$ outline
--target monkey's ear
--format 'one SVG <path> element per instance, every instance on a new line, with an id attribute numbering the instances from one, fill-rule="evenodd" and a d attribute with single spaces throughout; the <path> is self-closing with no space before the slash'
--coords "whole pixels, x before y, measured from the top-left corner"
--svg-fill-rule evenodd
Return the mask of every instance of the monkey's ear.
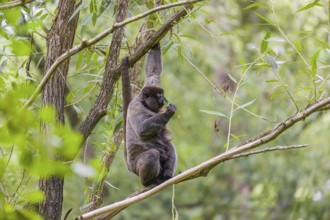
<path id="1" fill-rule="evenodd" d="M 162 55 L 159 41 L 154 47 L 150 49 L 147 60 L 146 67 L 146 85 L 144 86 L 158 86 L 160 85 L 160 81 L 162 70 Z"/>

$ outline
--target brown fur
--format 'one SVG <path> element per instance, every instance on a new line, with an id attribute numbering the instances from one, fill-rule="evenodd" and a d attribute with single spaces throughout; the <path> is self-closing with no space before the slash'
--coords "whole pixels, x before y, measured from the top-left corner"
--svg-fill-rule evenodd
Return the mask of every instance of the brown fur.
<path id="1" fill-rule="evenodd" d="M 152 184 L 158 184 L 172 177 L 176 167 L 177 159 L 175 149 L 169 137 L 166 125 L 173 116 L 176 110 L 175 105 L 170 104 L 165 111 L 162 111 L 163 106 L 165 101 L 164 92 L 162 88 L 154 86 L 145 86 L 139 94 L 129 103 L 127 111 L 123 114 L 128 116 L 124 119 L 126 131 L 125 136 L 125 157 L 127 166 L 129 170 L 139 176 L 141 182 L 144 186 L 148 186 Z M 124 87 L 130 86 L 129 79 L 127 82 L 128 68 L 128 59 L 124 58 L 122 62 L 123 91 L 128 88 Z M 124 97 L 124 112 L 127 104 Z"/>

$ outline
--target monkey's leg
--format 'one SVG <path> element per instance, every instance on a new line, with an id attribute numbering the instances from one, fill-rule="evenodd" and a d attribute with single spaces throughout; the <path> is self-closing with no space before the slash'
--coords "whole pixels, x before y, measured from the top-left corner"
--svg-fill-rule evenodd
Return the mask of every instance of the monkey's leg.
<path id="1" fill-rule="evenodd" d="M 177 157 L 175 149 L 173 145 L 171 143 L 171 145 L 169 148 L 168 155 L 167 159 L 163 162 L 162 167 L 162 172 L 160 176 L 165 181 L 173 177 L 176 168 L 177 162 Z"/>
<path id="2" fill-rule="evenodd" d="M 159 174 L 161 168 L 159 156 L 159 152 L 155 149 L 151 149 L 147 151 L 142 153 L 141 153 L 137 159 L 137 163 L 136 165 L 141 184 L 145 186 L 155 183 L 154 181 Z"/>

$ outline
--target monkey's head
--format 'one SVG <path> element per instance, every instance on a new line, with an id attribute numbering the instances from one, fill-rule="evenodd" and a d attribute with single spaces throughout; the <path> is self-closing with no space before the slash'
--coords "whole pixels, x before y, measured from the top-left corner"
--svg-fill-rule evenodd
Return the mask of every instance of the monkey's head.
<path id="1" fill-rule="evenodd" d="M 165 102 L 167 101 L 165 97 L 164 96 L 164 91 L 162 88 L 154 86 L 147 86 L 143 88 L 141 92 L 141 96 L 143 104 L 150 110 L 154 112 L 159 112 L 164 105 Z"/>

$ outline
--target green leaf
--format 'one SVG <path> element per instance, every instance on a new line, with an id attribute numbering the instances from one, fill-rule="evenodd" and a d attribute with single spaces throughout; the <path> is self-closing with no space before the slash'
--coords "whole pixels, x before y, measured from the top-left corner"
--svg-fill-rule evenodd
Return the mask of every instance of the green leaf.
<path id="1" fill-rule="evenodd" d="M 315 1 L 310 3 L 303 7 L 299 9 L 296 13 L 300 13 L 299 12 L 307 10 L 316 6 L 321 6 L 323 5 L 319 4 L 320 0 L 315 0 Z"/>
<path id="2" fill-rule="evenodd" d="M 190 35 L 181 34 L 178 36 L 191 39 L 198 41 L 199 41 L 201 40 L 197 37 Z"/>
<path id="3" fill-rule="evenodd" d="M 2 72 L 2 71 L 5 67 L 7 64 L 7 59 L 6 59 L 1 63 L 0 68 L 0 72 Z"/>
<path id="4" fill-rule="evenodd" d="M 42 122 L 47 123 L 55 123 L 55 117 L 56 119 L 55 114 L 56 116 L 54 108 L 51 106 L 46 106 L 41 109 L 40 110 L 40 118 Z"/>
<path id="5" fill-rule="evenodd" d="M 261 43 L 261 47 L 260 52 L 263 53 L 267 50 L 268 44 L 268 39 L 270 38 L 271 34 L 271 32 L 269 31 L 267 31 Z"/>
<path id="6" fill-rule="evenodd" d="M 257 2 L 259 3 L 254 3 L 244 8 L 244 10 L 245 10 L 257 7 L 267 7 L 268 9 L 268 5 L 265 3 L 261 3 Z"/>
<path id="7" fill-rule="evenodd" d="M 280 81 L 278 80 L 275 79 L 271 80 L 266 80 L 266 83 L 278 83 Z"/>
<path id="8" fill-rule="evenodd" d="M 251 101 L 242 105 L 237 107 L 234 111 L 238 110 L 242 108 L 244 108 L 252 104 L 257 100 L 255 99 Z"/>
<path id="9" fill-rule="evenodd" d="M 240 139 L 239 136 L 235 135 L 231 133 L 230 136 L 234 139 L 239 140 Z"/>
<path id="10" fill-rule="evenodd" d="M 3 10 L 0 12 L 4 14 L 4 16 L 2 15 L 6 20 L 6 24 L 11 25 L 9 26 L 14 26 L 18 24 L 21 17 L 20 18 L 21 14 L 19 7 L 15 7 L 17 8 L 12 8 L 7 10 Z"/>
<path id="11" fill-rule="evenodd" d="M 92 19 L 93 18 L 93 14 L 90 14 L 84 18 L 82 22 L 82 26 L 80 34 L 81 34 L 81 37 L 83 37 L 84 32 L 87 25 Z"/>
<path id="12" fill-rule="evenodd" d="M 328 43 L 324 41 L 317 39 L 315 39 L 316 43 L 320 44 L 323 48 L 330 49 L 330 47 Z"/>
<path id="13" fill-rule="evenodd" d="M 96 24 L 97 14 L 97 1 L 95 0 L 91 0 L 90 3 L 90 11 L 92 15 L 93 13 L 92 20 L 94 26 Z"/>
<path id="14" fill-rule="evenodd" d="M 302 51 L 302 46 L 300 42 L 300 40 L 295 40 L 294 43 L 295 48 L 300 52 Z"/>
<path id="15" fill-rule="evenodd" d="M 40 202 L 44 200 L 44 193 L 41 191 L 35 191 L 31 192 L 25 193 L 22 195 L 24 200 L 27 201 L 31 202 L 32 203 L 36 203 Z"/>
<path id="16" fill-rule="evenodd" d="M 172 41 L 167 41 L 164 43 L 164 47 L 163 45 L 164 48 L 162 52 L 164 57 L 165 54 L 166 55 L 167 52 L 171 49 L 174 44 L 174 42 Z"/>
<path id="17" fill-rule="evenodd" d="M 318 68 L 317 62 L 319 55 L 321 51 L 322 50 L 319 50 L 315 53 L 314 54 L 310 59 L 310 62 L 312 66 L 312 75 L 315 76 Z"/>
<path id="18" fill-rule="evenodd" d="M 265 21 L 269 24 L 273 26 L 274 26 L 274 22 L 271 21 L 262 15 L 254 11 L 255 14 L 259 17 Z"/>
<path id="19" fill-rule="evenodd" d="M 207 113 L 208 114 L 215 115 L 221 117 L 230 118 L 228 116 L 220 112 L 205 110 L 200 110 L 200 112 Z"/>
<path id="20" fill-rule="evenodd" d="M 15 55 L 22 56 L 26 56 L 30 55 L 31 49 L 30 43 L 26 41 L 22 40 L 13 40 L 11 43 L 12 51 Z"/>
<path id="21" fill-rule="evenodd" d="M 282 95 L 283 94 L 285 93 L 282 91 L 276 91 L 278 92 L 273 92 L 275 93 L 271 94 L 270 99 L 273 100 L 277 97 Z"/>

